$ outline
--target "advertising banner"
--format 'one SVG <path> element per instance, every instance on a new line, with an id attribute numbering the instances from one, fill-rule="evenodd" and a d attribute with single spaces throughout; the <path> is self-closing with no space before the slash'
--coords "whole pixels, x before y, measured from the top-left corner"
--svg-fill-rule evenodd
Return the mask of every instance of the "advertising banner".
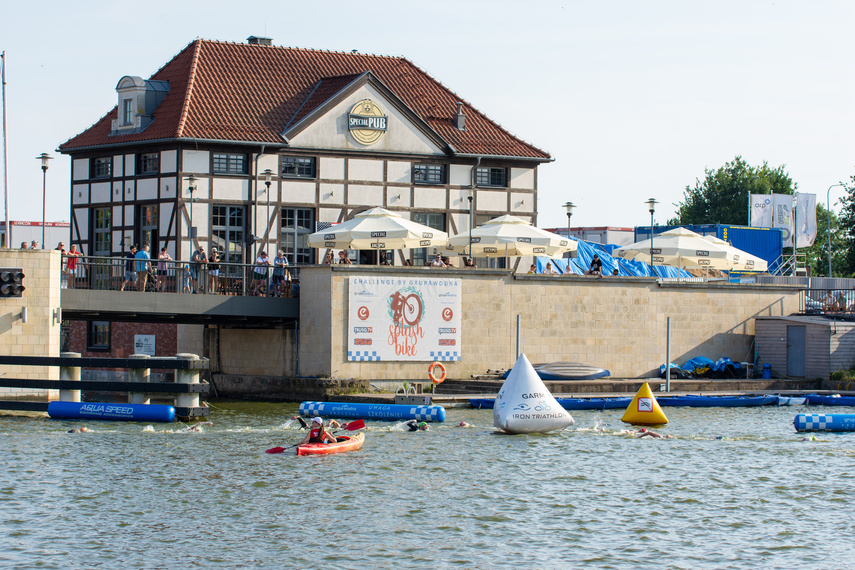
<path id="1" fill-rule="evenodd" d="M 767 194 L 751 194 L 750 227 L 772 227 L 772 215 L 773 211 L 772 202 L 773 195 Z"/>
<path id="2" fill-rule="evenodd" d="M 816 195 L 799 193 L 796 197 L 796 221 L 797 227 L 796 231 L 797 247 L 808 247 L 814 244 L 817 234 L 816 205 Z"/>
<path id="3" fill-rule="evenodd" d="M 349 278 L 348 313 L 348 338 L 347 361 L 461 361 L 461 318 L 462 280 L 434 277 L 353 276 Z"/>
<path id="4" fill-rule="evenodd" d="M 782 241 L 784 247 L 792 247 L 793 221 L 792 209 L 793 203 L 793 196 L 786 194 L 772 194 L 774 211 L 773 216 L 772 227 L 778 228 L 782 230 Z"/>

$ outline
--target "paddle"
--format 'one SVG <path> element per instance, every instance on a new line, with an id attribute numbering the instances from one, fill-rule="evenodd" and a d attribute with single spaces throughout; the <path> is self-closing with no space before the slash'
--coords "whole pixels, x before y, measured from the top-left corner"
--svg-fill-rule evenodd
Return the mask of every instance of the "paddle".
<path id="1" fill-rule="evenodd" d="M 332 433 L 333 435 L 343 430 L 352 431 L 364 428 L 365 424 L 364 420 L 360 419 L 349 423 L 344 426 L 340 429 Z M 282 453 L 287 450 L 296 447 L 301 444 L 296 444 L 286 447 L 274 447 L 269 449 L 264 452 L 270 454 L 275 454 Z"/>

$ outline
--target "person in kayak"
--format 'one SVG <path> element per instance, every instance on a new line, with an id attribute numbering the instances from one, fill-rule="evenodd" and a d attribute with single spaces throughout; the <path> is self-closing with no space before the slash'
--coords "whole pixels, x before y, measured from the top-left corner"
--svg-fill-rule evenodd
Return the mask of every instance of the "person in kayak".
<path id="1" fill-rule="evenodd" d="M 322 418 L 318 417 L 313 418 L 311 427 L 305 438 L 297 445 L 302 445 L 308 443 L 336 443 L 336 438 L 325 430 Z"/>

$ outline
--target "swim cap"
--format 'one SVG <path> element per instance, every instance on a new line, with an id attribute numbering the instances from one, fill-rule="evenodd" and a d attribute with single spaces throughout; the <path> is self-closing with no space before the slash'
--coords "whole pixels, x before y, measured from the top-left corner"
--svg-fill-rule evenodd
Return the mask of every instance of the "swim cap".
<path id="1" fill-rule="evenodd" d="M 321 417 L 314 417 L 312 420 L 312 422 L 317 422 L 318 424 L 323 425 L 323 421 Z"/>

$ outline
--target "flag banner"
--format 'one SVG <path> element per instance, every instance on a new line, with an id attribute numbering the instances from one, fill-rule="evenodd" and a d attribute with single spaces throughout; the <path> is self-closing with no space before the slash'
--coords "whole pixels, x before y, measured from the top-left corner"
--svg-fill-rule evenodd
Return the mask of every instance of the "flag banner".
<path id="1" fill-rule="evenodd" d="M 786 194 L 772 195 L 773 212 L 772 227 L 782 229 L 782 245 L 785 247 L 792 247 L 793 243 L 792 237 L 793 233 L 793 218 L 792 214 L 793 200 L 793 196 Z"/>
<path id="2" fill-rule="evenodd" d="M 795 233 L 798 248 L 812 246 L 815 240 L 817 235 L 816 204 L 816 194 L 796 194 L 796 221 L 797 227 Z"/>
<path id="3" fill-rule="evenodd" d="M 461 320 L 462 280 L 434 277 L 359 276 L 349 278 L 348 335 L 347 361 L 461 361 Z"/>
<path id="4" fill-rule="evenodd" d="M 750 227 L 763 227 L 772 228 L 772 223 L 773 215 L 772 199 L 774 195 L 766 194 L 751 194 Z"/>

